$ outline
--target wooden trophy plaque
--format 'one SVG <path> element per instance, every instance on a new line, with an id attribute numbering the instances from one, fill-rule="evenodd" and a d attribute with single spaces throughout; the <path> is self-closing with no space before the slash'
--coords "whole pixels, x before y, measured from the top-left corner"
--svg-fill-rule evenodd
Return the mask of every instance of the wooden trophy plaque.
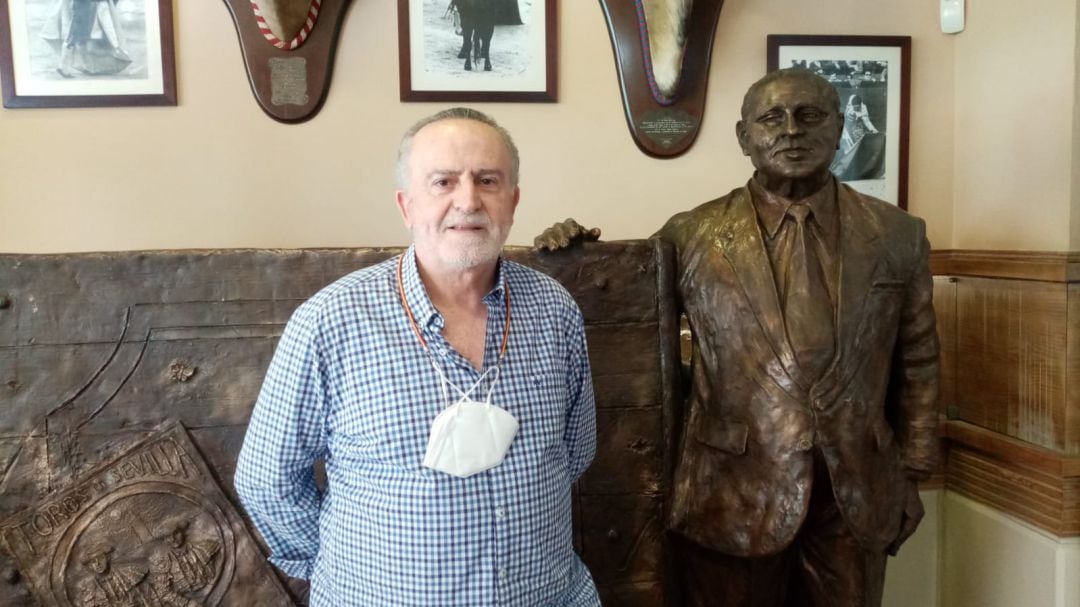
<path id="1" fill-rule="evenodd" d="M 252 90 L 260 106 L 271 117 L 281 122 L 296 123 L 308 120 L 321 108 L 329 88 L 337 40 L 349 0 L 224 0 L 233 17 Z"/>
<path id="2" fill-rule="evenodd" d="M 675 157 L 685 152 L 695 140 L 702 120 L 713 41 L 723 0 L 601 0 L 613 48 L 627 123 L 637 146 L 648 155 L 661 158 Z"/>

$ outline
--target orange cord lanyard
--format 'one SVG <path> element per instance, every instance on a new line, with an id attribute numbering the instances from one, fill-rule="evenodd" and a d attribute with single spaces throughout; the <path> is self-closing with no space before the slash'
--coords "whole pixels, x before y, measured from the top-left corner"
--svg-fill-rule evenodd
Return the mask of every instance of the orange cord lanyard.
<path id="1" fill-rule="evenodd" d="M 399 295 L 410 322 L 411 328 L 426 352 L 430 353 L 427 343 L 422 335 L 412 312 L 405 293 L 403 283 L 403 265 L 405 254 L 401 254 L 397 266 L 397 283 Z M 510 333 L 511 319 L 510 288 L 508 283 L 504 283 L 504 287 L 506 311 L 506 323 L 504 329 L 501 347 L 496 363 L 496 367 L 500 364 L 508 348 L 508 341 Z"/>

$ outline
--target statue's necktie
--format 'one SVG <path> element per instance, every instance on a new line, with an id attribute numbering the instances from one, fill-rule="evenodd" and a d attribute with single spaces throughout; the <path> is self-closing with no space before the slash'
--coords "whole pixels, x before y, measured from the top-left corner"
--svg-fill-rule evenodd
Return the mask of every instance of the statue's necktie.
<path id="1" fill-rule="evenodd" d="M 816 251 L 815 238 L 808 223 L 813 214 L 808 204 L 792 204 L 786 213 L 796 224 L 787 228 L 794 230 L 784 292 L 784 318 L 789 340 L 805 380 L 812 382 L 820 378 L 833 357 L 835 332 L 833 307 L 825 284 L 823 269 Z"/>

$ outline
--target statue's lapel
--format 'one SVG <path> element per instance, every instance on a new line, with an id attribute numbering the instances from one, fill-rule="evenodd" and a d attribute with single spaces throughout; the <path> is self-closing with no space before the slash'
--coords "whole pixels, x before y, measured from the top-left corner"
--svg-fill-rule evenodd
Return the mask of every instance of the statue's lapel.
<path id="1" fill-rule="evenodd" d="M 718 241 L 724 255 L 732 267 L 745 296 L 772 349 L 790 378 L 798 377 L 798 368 L 786 336 L 784 321 L 770 263 L 748 189 L 744 187 L 733 196 L 730 208 L 718 233 Z"/>
<path id="2" fill-rule="evenodd" d="M 837 314 L 838 344 L 837 356 L 850 355 L 866 309 L 865 305 L 875 271 L 882 257 L 879 248 L 882 228 L 860 200 L 845 186 L 838 184 L 837 197 L 840 214 L 841 240 L 840 245 L 840 302 Z"/>

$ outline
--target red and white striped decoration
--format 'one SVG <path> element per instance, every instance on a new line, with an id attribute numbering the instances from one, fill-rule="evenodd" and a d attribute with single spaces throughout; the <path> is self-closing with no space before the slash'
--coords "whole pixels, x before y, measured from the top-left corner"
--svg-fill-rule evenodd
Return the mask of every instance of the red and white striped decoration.
<path id="1" fill-rule="evenodd" d="M 302 45 L 312 30 L 319 13 L 321 0 L 312 0 L 309 9 L 305 25 L 300 31 L 291 41 L 287 42 L 281 40 L 272 32 L 265 19 L 257 2 L 252 0 L 251 4 L 256 20 L 258 27 L 266 39 L 273 45 L 278 48 L 286 50 L 293 50 Z"/>

